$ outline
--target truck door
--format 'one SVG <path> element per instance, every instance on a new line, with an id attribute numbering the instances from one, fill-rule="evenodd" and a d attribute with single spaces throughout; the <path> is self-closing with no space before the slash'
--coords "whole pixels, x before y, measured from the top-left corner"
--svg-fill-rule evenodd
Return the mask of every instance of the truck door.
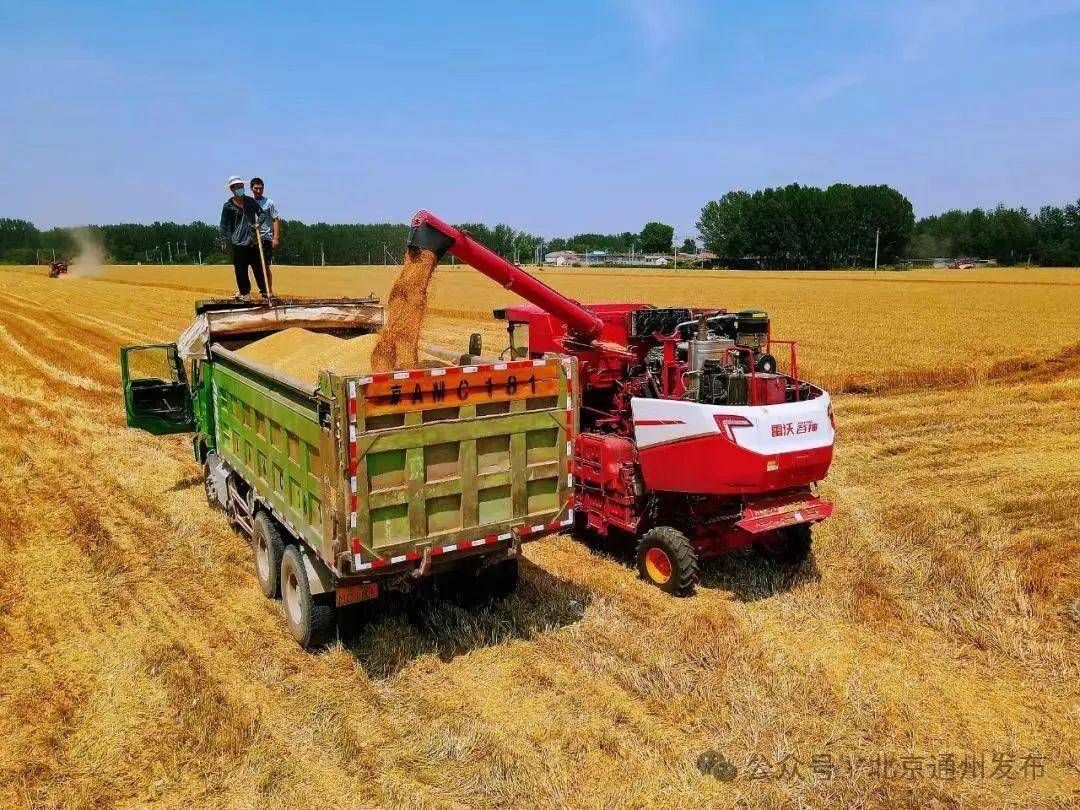
<path id="1" fill-rule="evenodd" d="M 193 405 L 183 366 L 178 355 L 176 343 L 159 345 L 127 346 L 121 348 L 121 366 L 127 425 L 157 435 L 195 431 Z"/>

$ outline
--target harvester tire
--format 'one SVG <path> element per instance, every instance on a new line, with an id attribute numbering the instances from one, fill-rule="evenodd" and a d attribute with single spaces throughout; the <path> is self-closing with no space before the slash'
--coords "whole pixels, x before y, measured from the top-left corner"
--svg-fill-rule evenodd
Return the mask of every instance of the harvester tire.
<path id="1" fill-rule="evenodd" d="M 699 581 L 697 554 L 684 534 L 671 527 L 661 526 L 652 529 L 643 535 L 638 543 L 636 556 L 639 573 L 642 578 L 664 591 L 677 596 L 692 595 Z"/>
<path id="2" fill-rule="evenodd" d="M 281 569 L 283 556 L 285 552 L 285 545 L 278 527 L 265 511 L 261 511 L 255 516 L 251 540 L 254 557 L 255 569 L 260 588 L 267 598 L 276 599 L 280 594 Z"/>
<path id="3" fill-rule="evenodd" d="M 282 562 L 280 586 L 286 622 L 290 634 L 305 649 L 321 647 L 330 641 L 336 629 L 336 610 L 332 602 L 327 599 L 325 594 L 313 595 L 301 552 L 294 544 L 286 549 Z"/>
<path id="4" fill-rule="evenodd" d="M 755 545 L 755 549 L 763 556 L 784 567 L 799 567 L 808 557 L 811 549 L 812 539 L 812 524 L 799 524 L 778 530 L 773 537 L 767 540 L 758 541 Z"/>

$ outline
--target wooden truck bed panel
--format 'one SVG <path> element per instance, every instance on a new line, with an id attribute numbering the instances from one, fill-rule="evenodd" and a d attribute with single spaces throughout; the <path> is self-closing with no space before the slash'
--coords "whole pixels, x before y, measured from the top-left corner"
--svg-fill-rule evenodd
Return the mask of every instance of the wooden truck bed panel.
<path id="1" fill-rule="evenodd" d="M 567 527 L 572 517 L 569 445 L 573 432 L 573 360 L 554 359 L 383 374 L 345 380 L 347 448 L 345 454 L 349 484 L 348 524 L 355 571 L 419 559 L 427 549 L 433 554 L 509 540 L 513 531 L 525 538 Z"/>
<path id="2" fill-rule="evenodd" d="M 306 400 L 269 380 L 253 377 L 242 369 L 235 369 L 223 362 L 214 362 L 213 369 L 217 447 L 222 456 L 299 535 L 314 548 L 321 548 L 326 534 L 323 510 L 323 479 L 327 472 L 327 465 L 323 458 L 321 436 L 315 400 Z"/>

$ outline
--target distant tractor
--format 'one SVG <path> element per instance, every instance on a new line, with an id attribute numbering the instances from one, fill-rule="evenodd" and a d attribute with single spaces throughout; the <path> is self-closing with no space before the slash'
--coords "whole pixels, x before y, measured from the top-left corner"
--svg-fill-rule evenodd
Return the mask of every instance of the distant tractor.
<path id="1" fill-rule="evenodd" d="M 69 272 L 69 263 L 64 260 L 51 261 L 50 268 L 49 278 L 56 278 Z"/>

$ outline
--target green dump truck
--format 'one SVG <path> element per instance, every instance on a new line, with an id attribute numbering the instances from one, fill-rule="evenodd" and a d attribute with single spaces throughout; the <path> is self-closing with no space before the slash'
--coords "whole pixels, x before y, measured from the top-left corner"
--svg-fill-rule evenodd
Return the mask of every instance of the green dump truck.
<path id="1" fill-rule="evenodd" d="M 271 307 L 233 301 L 199 302 L 195 321 L 176 344 L 122 347 L 120 360 L 128 425 L 154 434 L 193 433 L 194 457 L 202 466 L 209 505 L 222 509 L 252 541 L 257 578 L 264 595 L 282 598 L 289 633 L 305 648 L 323 644 L 335 633 L 337 609 L 394 590 L 409 592 L 431 578 L 468 599 L 505 596 L 516 587 L 520 545 L 573 524 L 570 448 L 575 426 L 574 359 L 562 357 L 440 367 L 362 375 L 321 374 L 313 385 L 236 354 L 240 348 L 275 331 L 296 326 L 346 337 L 377 331 L 383 316 L 376 299 L 282 300 Z"/>

